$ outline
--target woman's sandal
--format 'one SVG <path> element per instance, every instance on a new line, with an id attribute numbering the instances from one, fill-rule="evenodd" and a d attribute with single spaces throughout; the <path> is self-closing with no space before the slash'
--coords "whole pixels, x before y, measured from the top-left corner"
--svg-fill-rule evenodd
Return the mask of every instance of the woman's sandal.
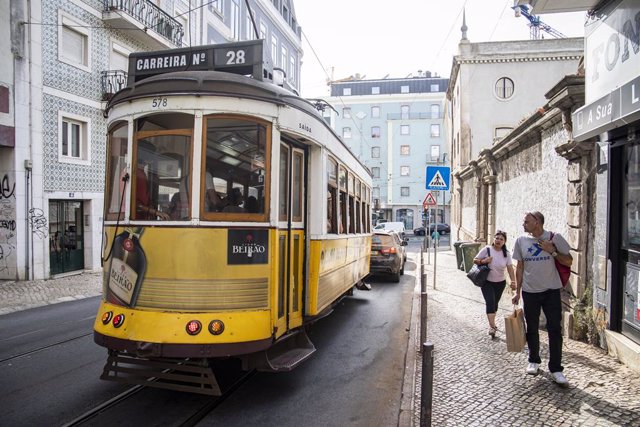
<path id="1" fill-rule="evenodd" d="M 497 331 L 497 327 L 490 327 L 488 332 L 491 337 L 494 339 Z"/>

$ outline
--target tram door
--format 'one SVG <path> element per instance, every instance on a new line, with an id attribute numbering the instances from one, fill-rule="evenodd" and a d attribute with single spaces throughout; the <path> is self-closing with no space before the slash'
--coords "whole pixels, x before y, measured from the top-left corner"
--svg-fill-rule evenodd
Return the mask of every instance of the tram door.
<path id="1" fill-rule="evenodd" d="M 84 249 L 82 220 L 83 216 L 82 202 L 76 201 L 57 200 L 49 202 L 49 232 L 50 254 L 50 274 L 52 275 L 84 269 Z"/>
<path id="2" fill-rule="evenodd" d="M 280 145 L 278 210 L 279 216 L 278 247 L 279 280 L 278 293 L 278 331 L 283 331 L 302 325 L 302 294 L 305 251 L 304 203 L 305 191 L 304 180 L 305 152 L 284 140 Z"/>

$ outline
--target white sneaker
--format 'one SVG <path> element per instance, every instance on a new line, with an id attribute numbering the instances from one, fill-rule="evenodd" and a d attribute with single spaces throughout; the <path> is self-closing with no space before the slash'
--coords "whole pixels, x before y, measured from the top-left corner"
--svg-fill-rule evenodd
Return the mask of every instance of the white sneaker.
<path id="1" fill-rule="evenodd" d="M 530 375 L 537 375 L 539 370 L 539 364 L 537 363 L 529 363 L 526 369 L 526 373 Z"/>
<path id="2" fill-rule="evenodd" d="M 554 372 L 551 374 L 553 379 L 557 384 L 562 385 L 567 385 L 568 383 L 568 381 L 564 375 L 563 372 Z"/>

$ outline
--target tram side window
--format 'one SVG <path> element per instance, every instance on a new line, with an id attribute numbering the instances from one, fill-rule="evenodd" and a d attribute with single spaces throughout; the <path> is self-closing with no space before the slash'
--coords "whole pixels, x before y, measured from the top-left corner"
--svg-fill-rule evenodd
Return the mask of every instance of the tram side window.
<path id="1" fill-rule="evenodd" d="M 338 178 L 340 194 L 339 199 L 339 207 L 340 219 L 339 217 L 340 234 L 344 234 L 347 229 L 348 224 L 347 223 L 347 172 L 343 167 L 339 167 L 339 173 Z"/>
<path id="2" fill-rule="evenodd" d="M 266 157 L 267 127 L 252 120 L 226 116 L 209 116 L 206 121 L 206 139 L 204 160 L 206 173 L 211 179 L 205 178 L 205 182 L 213 181 L 211 186 L 203 186 L 202 199 L 206 217 L 219 214 L 260 214 L 264 216 L 267 204 L 265 183 L 267 179 Z"/>
<path id="3" fill-rule="evenodd" d="M 356 229 L 356 233 L 360 233 L 362 232 L 361 209 L 361 186 L 360 182 L 356 180 L 356 188 L 355 186 L 356 194 L 355 208 L 356 207 L 355 213 Z"/>
<path id="4" fill-rule="evenodd" d="M 337 228 L 336 201 L 337 199 L 337 164 L 334 159 L 328 158 L 327 177 L 328 186 L 327 191 L 327 233 L 337 233 Z"/>
<path id="5" fill-rule="evenodd" d="M 353 174 L 349 173 L 348 176 L 348 205 L 349 213 L 348 211 L 349 224 L 348 233 L 355 233 L 355 224 L 356 220 L 355 213 L 354 187 L 354 178 Z"/>
<path id="6" fill-rule="evenodd" d="M 124 201 L 125 183 L 123 179 L 126 173 L 126 163 L 128 146 L 127 142 L 128 132 L 128 126 L 125 124 L 113 128 L 110 133 L 108 149 L 108 167 L 106 175 L 106 185 L 107 189 L 105 206 L 107 207 L 106 218 L 108 220 L 124 219 Z"/>

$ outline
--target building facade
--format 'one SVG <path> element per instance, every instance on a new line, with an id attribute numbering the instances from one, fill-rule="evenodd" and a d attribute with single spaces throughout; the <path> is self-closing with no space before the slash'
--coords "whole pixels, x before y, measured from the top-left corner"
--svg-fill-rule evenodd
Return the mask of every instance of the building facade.
<path id="1" fill-rule="evenodd" d="M 374 223 L 380 220 L 404 222 L 407 229 L 418 227 L 431 216 L 431 221 L 448 222 L 449 199 L 442 191 L 436 198 L 438 205 L 433 207 L 423 216 L 423 203 L 427 194 L 426 185 L 426 165 L 448 165 L 449 159 L 443 127 L 444 101 L 449 80 L 433 76 L 428 72 L 416 77 L 393 79 L 367 80 L 353 78 L 331 82 L 331 96 L 325 100 L 334 108 L 325 110 L 325 114 L 333 127 L 349 147 L 371 171 L 373 178 L 372 198 Z"/>
<path id="2" fill-rule="evenodd" d="M 103 112 L 106 100 L 126 84 L 129 53 L 137 51 L 150 51 L 253 39 L 259 34 L 274 55 L 273 64 L 283 70 L 288 86 L 298 88 L 301 55 L 300 28 L 296 20 L 292 2 L 288 0 L 250 1 L 231 0 L 205 1 L 168 0 L 129 2 L 113 0 L 64 0 L 40 1 L 11 0 L 2 4 L 2 28 L 6 33 L 0 48 L 7 60 L 0 68 L 0 174 L 2 184 L 0 207 L 0 280 L 41 279 L 64 273 L 101 269 L 102 218 L 106 136 L 107 130 Z"/>
<path id="3" fill-rule="evenodd" d="M 490 211 L 475 208 L 475 198 L 479 197 L 480 182 L 477 187 L 464 189 L 461 186 L 460 174 L 477 160 L 484 150 L 489 149 L 510 133 L 524 120 L 546 103 L 545 92 L 567 74 L 575 74 L 583 51 L 583 38 L 577 38 L 471 43 L 466 36 L 467 29 L 464 24 L 458 54 L 454 58 L 447 98 L 445 125 L 451 159 L 452 185 L 452 235 L 460 240 L 477 241 L 486 241 L 497 227 Z M 472 203 L 465 203 L 464 197 L 471 199 Z"/>

